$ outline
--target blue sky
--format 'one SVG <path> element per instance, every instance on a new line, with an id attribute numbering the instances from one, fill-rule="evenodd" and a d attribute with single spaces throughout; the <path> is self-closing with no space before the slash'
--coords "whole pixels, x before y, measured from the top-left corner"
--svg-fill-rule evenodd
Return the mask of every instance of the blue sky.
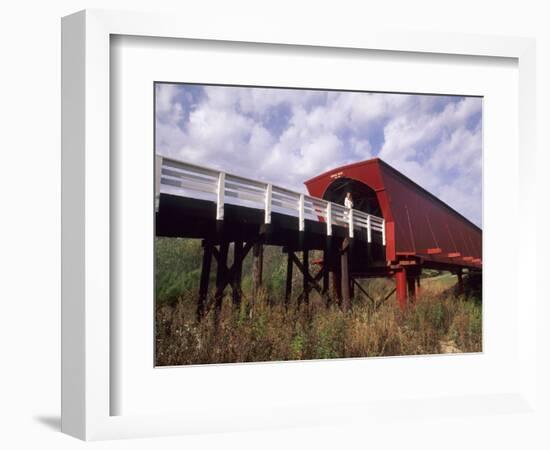
<path id="1" fill-rule="evenodd" d="M 476 224 L 481 226 L 482 210 L 482 98 L 463 97 L 327 91 L 176 84 L 156 84 L 156 153 L 270 182 L 305 193 L 304 181 L 329 169 L 349 163 L 379 157 L 443 200 Z"/>

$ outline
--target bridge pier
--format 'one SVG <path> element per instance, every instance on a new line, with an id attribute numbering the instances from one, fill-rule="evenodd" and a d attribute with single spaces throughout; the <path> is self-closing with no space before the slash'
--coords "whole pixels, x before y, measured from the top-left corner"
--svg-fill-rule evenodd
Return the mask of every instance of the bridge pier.
<path id="1" fill-rule="evenodd" d="M 345 238 L 342 244 L 341 257 L 341 280 L 342 302 L 342 310 L 346 312 L 351 309 L 350 287 L 349 266 L 349 254 L 350 242 L 349 238 Z"/>
<path id="2" fill-rule="evenodd" d="M 283 252 L 287 252 L 287 269 L 285 295 L 285 308 L 289 306 L 292 299 L 292 289 L 293 267 L 295 264 L 302 276 L 302 291 L 296 300 L 297 307 L 301 306 L 302 300 L 309 306 L 310 294 L 313 289 L 323 298 L 325 298 L 325 302 L 329 305 L 330 301 L 328 293 L 328 281 L 325 281 L 327 277 L 328 269 L 325 265 L 325 261 L 323 261 L 323 265 L 317 273 L 312 275 L 309 269 L 309 250 L 305 248 L 302 252 L 302 260 L 297 256 L 294 250 L 287 248 L 283 248 Z"/>
<path id="3" fill-rule="evenodd" d="M 286 276 L 285 299 L 285 306 L 287 309 L 291 299 L 292 293 L 293 266 L 293 262 L 292 253 L 289 248 L 287 255 L 287 269 Z"/>
<path id="4" fill-rule="evenodd" d="M 339 306 L 341 307 L 342 296 L 341 285 L 341 275 L 340 271 L 339 266 L 335 266 L 337 267 L 334 267 L 331 273 L 332 273 L 332 285 L 333 297 L 336 301 Z"/>
<path id="5" fill-rule="evenodd" d="M 457 294 L 459 295 L 463 295 L 464 293 L 464 286 L 462 269 L 459 269 L 456 274 L 457 276 Z"/>
<path id="6" fill-rule="evenodd" d="M 330 248 L 323 250 L 322 276 L 322 295 L 325 299 L 326 306 L 328 307 L 330 306 L 329 285 L 329 279 L 330 273 L 329 269 L 330 261 Z"/>
<path id="7" fill-rule="evenodd" d="M 214 314 L 216 325 L 218 322 L 221 311 L 224 292 L 225 287 L 228 281 L 227 278 L 227 261 L 229 242 L 226 241 L 221 243 L 217 256 L 216 290 L 214 298 L 215 299 L 214 310 Z"/>
<path id="8" fill-rule="evenodd" d="M 233 306 L 237 309 L 239 309 L 241 304 L 241 298 L 242 294 L 241 287 L 242 269 L 243 255 L 242 257 L 243 249 L 243 241 L 234 241 L 233 275 L 231 280 L 232 292 Z"/>
<path id="9" fill-rule="evenodd" d="M 254 244 L 253 249 L 253 264 L 252 268 L 253 288 L 253 295 L 255 301 L 259 293 L 260 288 L 262 284 L 263 276 L 263 244 L 260 240 Z"/>
<path id="10" fill-rule="evenodd" d="M 199 287 L 199 296 L 197 306 L 196 317 L 197 315 L 197 321 L 200 321 L 204 315 L 207 298 L 210 273 L 212 256 L 212 243 L 204 239 L 203 244 L 203 258 L 202 262 L 201 275 Z"/>
<path id="11" fill-rule="evenodd" d="M 415 303 L 416 301 L 416 276 L 413 274 L 407 274 L 407 284 L 408 298 L 411 303 Z"/>
<path id="12" fill-rule="evenodd" d="M 309 250 L 304 248 L 303 252 L 303 261 L 302 259 L 303 269 L 302 273 L 303 277 L 303 296 L 298 298 L 301 299 L 302 297 L 306 304 L 309 305 L 309 294 L 310 290 L 309 279 Z M 300 300 L 299 303 L 300 305 Z"/>
<path id="13" fill-rule="evenodd" d="M 397 268 L 394 275 L 396 282 L 396 295 L 398 303 L 401 309 L 405 309 L 409 302 L 414 304 L 420 294 L 420 282 L 421 268 L 417 265 L 409 265 L 406 267 Z"/>
<path id="14" fill-rule="evenodd" d="M 199 322 L 205 315 L 212 256 L 216 259 L 217 265 L 215 282 L 216 286 L 214 297 L 214 314 L 216 323 L 218 322 L 222 307 L 224 292 L 227 285 L 230 285 L 232 289 L 232 303 L 235 308 L 240 308 L 242 297 L 242 288 L 241 286 L 243 261 L 254 243 L 249 240 L 246 244 L 241 240 L 234 240 L 233 263 L 231 267 L 228 267 L 228 257 L 230 241 L 226 240 L 221 241 L 218 249 L 211 241 L 203 240 L 203 257 L 199 287 L 196 316 Z"/>
<path id="15" fill-rule="evenodd" d="M 403 269 L 399 269 L 395 272 L 396 290 L 396 295 L 399 306 L 403 311 L 407 305 L 407 282 L 406 269 L 402 268 Z"/>

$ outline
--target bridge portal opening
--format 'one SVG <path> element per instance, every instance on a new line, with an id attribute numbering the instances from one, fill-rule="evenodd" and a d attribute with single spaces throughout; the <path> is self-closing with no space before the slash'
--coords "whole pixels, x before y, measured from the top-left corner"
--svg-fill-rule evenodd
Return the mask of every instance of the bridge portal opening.
<path id="1" fill-rule="evenodd" d="M 328 187 L 323 195 L 323 199 L 343 205 L 346 194 L 350 192 L 353 198 L 354 208 L 363 212 L 380 217 L 383 217 L 381 209 L 375 191 L 366 184 L 356 180 L 344 177 L 341 177 L 332 182 Z"/>

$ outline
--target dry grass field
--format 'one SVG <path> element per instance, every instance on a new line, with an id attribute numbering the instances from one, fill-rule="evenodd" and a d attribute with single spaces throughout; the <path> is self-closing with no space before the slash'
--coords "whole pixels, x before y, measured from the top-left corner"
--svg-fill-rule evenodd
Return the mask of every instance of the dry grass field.
<path id="1" fill-rule="evenodd" d="M 365 281 L 361 283 L 375 303 L 356 288 L 352 311 L 345 313 L 336 305 L 326 306 L 321 298 L 312 293 L 309 305 L 292 303 L 287 309 L 282 302 L 286 260 L 277 248 L 266 248 L 264 259 L 264 289 L 252 304 L 251 296 L 250 261 L 245 261 L 243 273 L 243 302 L 237 311 L 233 306 L 228 288 L 217 327 L 211 309 L 199 324 L 196 320 L 196 304 L 198 281 L 200 270 L 200 242 L 192 240 L 158 238 L 156 244 L 156 364 L 160 366 L 173 365 L 294 360 L 405 355 L 421 355 L 457 352 L 480 352 L 482 348 L 482 312 L 481 291 L 467 290 L 467 294 L 459 296 L 455 293 L 456 276 L 443 272 L 423 273 L 422 290 L 414 306 L 402 311 L 397 306 L 394 295 L 382 300 L 393 288 L 393 280 L 380 279 Z M 296 275 L 296 287 L 301 283 Z"/>

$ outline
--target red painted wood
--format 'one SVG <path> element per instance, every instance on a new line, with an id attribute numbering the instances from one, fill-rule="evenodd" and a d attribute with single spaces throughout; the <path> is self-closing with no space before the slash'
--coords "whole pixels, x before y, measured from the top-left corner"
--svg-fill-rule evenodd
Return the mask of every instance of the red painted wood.
<path id="1" fill-rule="evenodd" d="M 386 260 L 396 261 L 396 254 L 430 255 L 433 261 L 450 262 L 454 265 L 462 267 L 475 267 L 481 264 L 473 262 L 482 259 L 482 230 L 436 197 L 380 159 L 377 158 L 336 168 L 305 182 L 308 191 L 312 196 L 322 197 L 335 179 L 345 177 L 362 182 L 375 191 L 383 216 L 386 221 Z M 466 255 L 472 259 L 457 259 L 461 255 Z"/>
<path id="2" fill-rule="evenodd" d="M 407 305 L 407 282 L 406 273 L 405 269 L 397 271 L 395 274 L 396 290 L 396 295 L 398 303 L 401 309 L 405 309 Z"/>

